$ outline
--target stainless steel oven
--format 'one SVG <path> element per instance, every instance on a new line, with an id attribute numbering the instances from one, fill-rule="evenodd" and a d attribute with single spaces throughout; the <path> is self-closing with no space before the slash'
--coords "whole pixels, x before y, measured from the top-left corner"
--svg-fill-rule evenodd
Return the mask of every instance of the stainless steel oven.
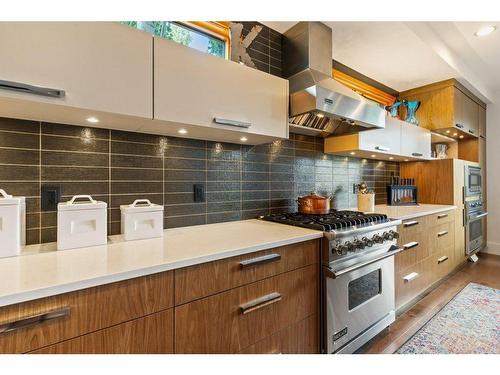
<path id="1" fill-rule="evenodd" d="M 481 250 L 484 244 L 483 231 L 483 227 L 485 224 L 485 217 L 489 214 L 483 210 L 482 199 L 478 199 L 473 201 L 466 201 L 466 250 L 467 255 L 471 255 L 480 250 Z"/>
<path id="2" fill-rule="evenodd" d="M 465 196 L 468 197 L 480 196 L 482 189 L 482 183 L 481 168 L 477 166 L 465 165 Z"/>

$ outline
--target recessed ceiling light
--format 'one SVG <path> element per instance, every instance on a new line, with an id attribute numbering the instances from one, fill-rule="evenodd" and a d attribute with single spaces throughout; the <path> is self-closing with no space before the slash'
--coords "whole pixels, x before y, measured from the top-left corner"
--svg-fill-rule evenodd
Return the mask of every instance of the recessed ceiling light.
<path id="1" fill-rule="evenodd" d="M 451 131 L 450 130 L 446 130 L 446 132 L 448 135 Z"/>
<path id="2" fill-rule="evenodd" d="M 185 129 L 179 129 L 178 132 L 180 134 L 187 134 L 187 130 Z"/>
<path id="3" fill-rule="evenodd" d="M 481 37 L 486 36 L 490 34 L 496 30 L 496 26 L 489 25 L 489 26 L 482 27 L 482 28 L 477 31 L 474 35 L 478 37 Z"/>
<path id="4" fill-rule="evenodd" d="M 462 139 L 465 137 L 462 135 L 460 135 L 459 138 Z"/>
<path id="5" fill-rule="evenodd" d="M 407 162 L 410 160 L 408 159 L 406 159 L 403 161 Z"/>
<path id="6" fill-rule="evenodd" d="M 316 116 L 319 118 L 323 118 L 324 116 L 325 115 L 321 113 L 317 113 Z"/>
<path id="7" fill-rule="evenodd" d="M 241 136 L 240 141 L 245 142 L 248 140 L 246 137 L 242 137 Z"/>
<path id="8" fill-rule="evenodd" d="M 453 133 L 453 135 L 455 138 L 458 134 L 459 133 Z"/>
<path id="9" fill-rule="evenodd" d="M 375 158 L 377 156 L 375 155 L 371 155 L 372 158 Z"/>
<path id="10" fill-rule="evenodd" d="M 357 154 L 353 151 L 354 152 L 350 152 L 350 155 L 354 155 Z"/>
<path id="11" fill-rule="evenodd" d="M 92 123 L 98 123 L 99 121 L 100 120 L 95 117 L 88 117 L 86 120 L 87 122 Z"/>
<path id="12" fill-rule="evenodd" d="M 389 160 L 394 160 L 394 157 L 389 157 Z"/>

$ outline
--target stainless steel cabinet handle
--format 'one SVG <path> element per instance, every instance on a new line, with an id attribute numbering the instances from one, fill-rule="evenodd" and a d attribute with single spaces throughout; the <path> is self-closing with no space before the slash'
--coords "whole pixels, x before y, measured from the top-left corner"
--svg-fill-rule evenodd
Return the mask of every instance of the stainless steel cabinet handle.
<path id="1" fill-rule="evenodd" d="M 437 219 L 441 219 L 449 216 L 447 215 L 449 214 L 441 214 L 437 216 Z"/>
<path id="2" fill-rule="evenodd" d="M 475 131 L 471 129 L 467 130 L 470 132 L 468 133 L 475 134 Z"/>
<path id="3" fill-rule="evenodd" d="M 232 126 L 242 128 L 248 128 L 253 124 L 246 122 L 240 121 L 215 117 L 213 120 L 214 122 L 218 124 Z"/>
<path id="4" fill-rule="evenodd" d="M 440 231 L 442 232 L 438 232 L 437 235 L 439 237 L 440 237 L 444 236 L 448 234 L 448 231 Z"/>
<path id="5" fill-rule="evenodd" d="M 412 156 L 418 157 L 422 157 L 424 155 L 421 153 L 415 152 L 411 154 L 413 155 Z"/>
<path id="6" fill-rule="evenodd" d="M 472 218 L 475 219 L 479 219 L 484 217 L 488 215 L 488 213 L 487 212 L 480 214 Z"/>
<path id="7" fill-rule="evenodd" d="M 240 310 L 243 314 L 247 314 L 253 311 L 260 309 L 264 307 L 275 303 L 281 300 L 282 298 L 281 294 L 277 292 L 274 292 L 244 304 L 240 306 Z"/>
<path id="8" fill-rule="evenodd" d="M 448 256 L 442 256 L 444 257 L 440 257 L 438 260 L 438 264 L 442 263 L 448 260 Z"/>
<path id="9" fill-rule="evenodd" d="M 419 222 L 417 221 L 409 221 L 411 222 L 407 222 L 402 225 L 405 227 L 409 227 L 414 226 L 419 224 Z"/>
<path id="10" fill-rule="evenodd" d="M 406 245 L 401 248 L 395 248 L 394 250 L 390 250 L 386 253 L 380 256 L 370 260 L 342 269 L 338 271 L 334 271 L 327 267 L 324 267 L 325 273 L 326 276 L 335 279 L 345 274 L 356 270 L 377 262 L 384 259 L 395 255 L 399 253 L 408 249 Z"/>
<path id="11" fill-rule="evenodd" d="M 418 273 L 414 272 L 411 273 L 403 277 L 404 281 L 406 282 L 410 282 L 417 278 L 419 275 Z"/>
<path id="12" fill-rule="evenodd" d="M 277 253 L 272 253 L 274 254 L 270 254 L 250 259 L 244 260 L 239 263 L 241 269 L 242 268 L 246 268 L 263 264 L 275 261 L 279 261 L 281 259 L 281 255 Z"/>
<path id="13" fill-rule="evenodd" d="M 376 146 L 375 149 L 380 151 L 384 151 L 386 152 L 390 151 L 390 148 L 381 146 Z"/>
<path id="14" fill-rule="evenodd" d="M 403 245 L 403 250 L 408 250 L 416 247 L 420 244 L 419 243 L 414 241 L 415 242 L 406 243 L 408 244 Z"/>
<path id="15" fill-rule="evenodd" d="M 52 320 L 70 315 L 70 307 L 60 309 L 51 311 L 42 314 L 36 315 L 30 317 L 24 318 L 18 320 L 0 324 L 0 335 L 9 332 L 17 330 L 31 326 L 43 323 L 47 321 Z"/>
<path id="16" fill-rule="evenodd" d="M 454 125 L 458 128 L 463 129 L 464 127 L 464 126 L 460 124 L 458 124 Z"/>
<path id="17" fill-rule="evenodd" d="M 65 95 L 65 91 L 60 89 L 56 89 L 37 86 L 35 86 L 18 82 L 8 81 L 4 80 L 0 80 L 0 89 L 27 93 L 36 95 L 52 97 L 57 98 L 63 98 Z"/>

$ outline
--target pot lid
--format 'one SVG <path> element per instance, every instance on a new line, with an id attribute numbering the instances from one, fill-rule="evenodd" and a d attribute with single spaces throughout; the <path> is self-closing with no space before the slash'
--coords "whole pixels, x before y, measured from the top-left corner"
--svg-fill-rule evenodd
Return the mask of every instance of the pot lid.
<path id="1" fill-rule="evenodd" d="M 164 209 L 163 205 L 159 205 L 154 203 L 151 203 L 150 200 L 146 199 L 136 199 L 132 204 L 126 205 L 121 205 L 120 207 L 121 211 L 126 213 L 145 212 L 154 212 L 163 211 Z"/>
<path id="2" fill-rule="evenodd" d="M 90 195 L 74 195 L 70 201 L 64 202 L 58 204 L 58 211 L 80 210 L 99 209 L 107 209 L 107 202 L 98 201 L 94 200 Z"/>
<path id="3" fill-rule="evenodd" d="M 313 191 L 309 195 L 305 196 L 302 196 L 298 198 L 301 199 L 315 199 L 320 200 L 331 199 L 328 197 L 322 196 L 317 194 L 317 193 Z"/>

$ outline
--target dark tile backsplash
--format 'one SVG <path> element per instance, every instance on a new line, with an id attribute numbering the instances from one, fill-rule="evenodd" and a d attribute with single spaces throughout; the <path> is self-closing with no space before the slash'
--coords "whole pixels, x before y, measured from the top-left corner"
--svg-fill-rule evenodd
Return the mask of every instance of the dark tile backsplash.
<path id="1" fill-rule="evenodd" d="M 9 193 L 27 197 L 27 240 L 29 244 L 56 241 L 57 212 L 41 212 L 40 203 L 41 184 L 61 185 L 64 201 L 77 194 L 90 194 L 95 198 L 108 203 L 109 234 L 117 234 L 120 230 L 120 205 L 130 203 L 139 198 L 149 198 L 152 202 L 165 205 L 165 224 L 166 228 L 244 219 L 275 212 L 296 210 L 296 197 L 316 190 L 319 194 L 334 194 L 334 205 L 338 208 L 356 207 L 356 197 L 352 192 L 352 184 L 363 180 L 376 190 L 376 203 L 385 203 L 385 186 L 390 176 L 398 173 L 399 168 L 397 163 L 341 157 L 323 154 L 323 139 L 292 134 L 292 139 L 259 146 L 239 145 L 100 129 L 0 118 L 0 187 Z M 193 184 L 204 184 L 206 192 L 206 202 L 194 203 Z"/>

